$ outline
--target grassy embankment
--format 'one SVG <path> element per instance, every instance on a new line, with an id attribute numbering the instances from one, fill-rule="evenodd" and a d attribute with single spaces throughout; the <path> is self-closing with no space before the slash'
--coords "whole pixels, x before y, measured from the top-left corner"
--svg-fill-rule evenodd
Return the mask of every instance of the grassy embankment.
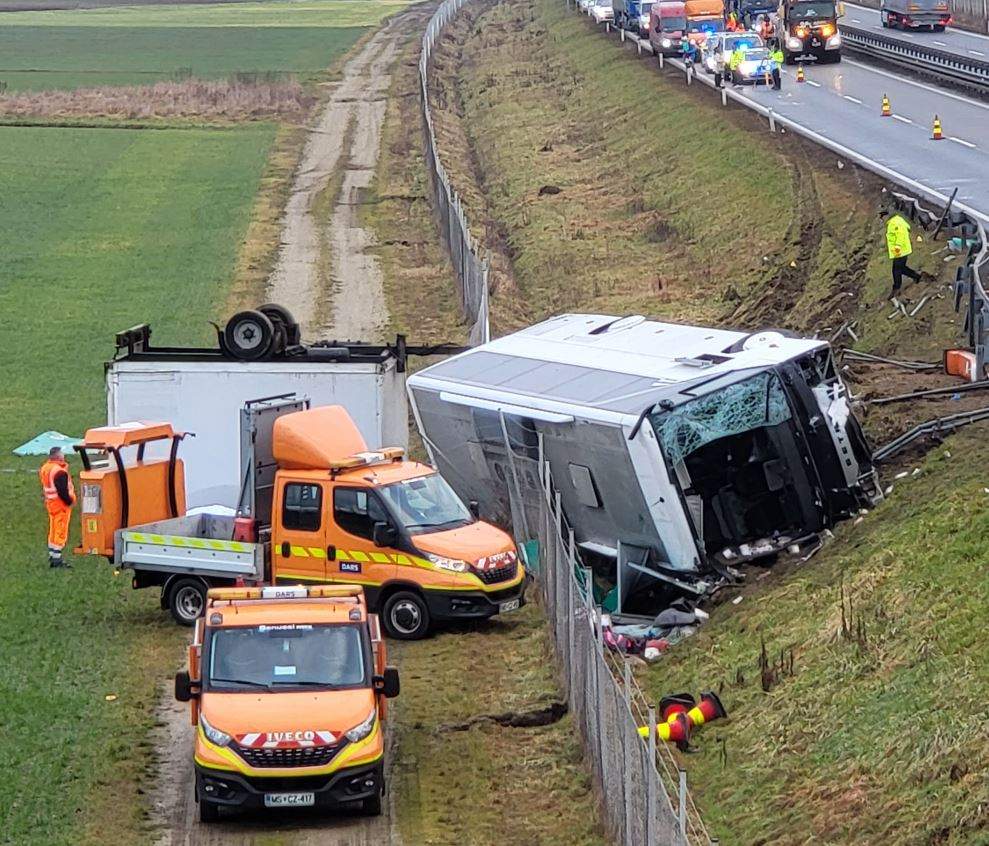
<path id="1" fill-rule="evenodd" d="M 399 829 L 406 844 L 488 844 L 501 841 L 534 844 L 597 844 L 602 842 L 589 799 L 590 787 L 570 718 L 543 726 L 511 727 L 477 717 L 543 709 L 559 697 L 542 628 L 542 613 L 533 606 L 476 628 L 438 633 L 422 644 L 392 644 L 392 653 L 402 670 L 403 693 L 394 713 L 398 748 L 391 790 L 396 800 Z M 416 98 L 418 38 L 405 45 L 395 68 L 383 136 L 382 157 L 362 214 L 363 220 L 377 235 L 392 332 L 405 332 L 413 343 L 463 342 L 464 334 L 457 297 L 451 290 L 452 269 L 441 248 L 426 196 L 429 190 L 422 153 L 419 105 Z"/>
<path id="2" fill-rule="evenodd" d="M 872 179 L 793 139 L 772 137 L 749 114 L 723 108 L 706 91 L 685 91 L 680 78 L 663 76 L 552 0 L 510 0 L 466 23 L 436 56 L 449 113 L 443 118 L 447 168 L 466 197 L 474 226 L 502 245 L 513 266 L 495 298 L 495 321 L 504 329 L 566 309 L 639 312 L 680 320 L 823 330 L 855 317 L 862 350 L 931 358 L 958 337 L 947 300 L 938 300 L 913 320 L 887 318 L 888 267 L 875 214 L 880 188 Z M 733 718 L 698 734 L 698 754 L 684 757 L 696 798 L 722 843 L 746 844 L 975 844 L 989 841 L 985 704 L 989 699 L 984 620 L 989 604 L 982 549 L 988 527 L 985 430 L 973 428 L 931 453 L 917 476 L 895 483 L 891 498 L 856 525 L 842 526 L 835 540 L 807 564 L 753 580 L 739 605 L 720 605 L 705 628 L 644 675 L 650 693 L 719 688 Z M 926 239 L 917 243 L 916 262 L 935 273 L 944 266 Z M 763 642 L 770 667 L 759 669 Z"/>
<path id="3" fill-rule="evenodd" d="M 187 635 L 165 618 L 152 591 L 136 593 L 102 561 L 78 558 L 73 572 L 49 572 L 44 555 L 45 520 L 34 470 L 40 460 L 12 458 L 10 449 L 49 427 L 75 435 L 105 420 L 101 363 L 110 356 L 112 332 L 136 323 L 152 321 L 158 342 L 202 342 L 213 334 L 207 320 L 227 311 L 230 297 L 255 298 L 277 246 L 277 222 L 305 134 L 295 127 L 264 121 L 209 131 L 176 119 L 173 130 L 0 127 L 0 222 L 6 245 L 0 256 L 0 344 L 6 392 L 0 402 L 0 541 L 3 545 L 0 624 L 4 673 L 0 686 L 0 746 L 6 765 L 0 781 L 0 814 L 3 843 L 146 842 L 145 800 L 154 752 L 148 740 L 158 686 L 173 670 Z M 300 71 L 309 89 L 358 36 L 396 8 L 396 3 L 317 2 L 296 16 L 297 4 L 248 4 L 34 13 L 30 23 L 16 13 L 4 14 L 5 65 L 54 71 L 45 83 L 74 87 L 102 81 L 145 81 L 144 70 L 187 68 L 213 77 L 243 70 Z"/>

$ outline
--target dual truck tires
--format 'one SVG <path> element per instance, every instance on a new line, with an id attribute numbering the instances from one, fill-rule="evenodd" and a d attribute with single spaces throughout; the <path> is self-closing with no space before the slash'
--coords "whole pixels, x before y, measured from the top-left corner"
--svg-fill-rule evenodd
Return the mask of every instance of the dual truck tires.
<path id="1" fill-rule="evenodd" d="M 420 594 L 407 590 L 400 590 L 387 596 L 381 610 L 382 622 L 388 635 L 396 639 L 405 640 L 420 639 L 426 635 L 430 625 L 430 615 L 425 601 Z M 193 626 L 198 617 L 202 616 L 206 601 L 207 583 L 198 578 L 186 577 L 176 580 L 166 587 L 165 603 L 176 622 L 185 626 Z"/>

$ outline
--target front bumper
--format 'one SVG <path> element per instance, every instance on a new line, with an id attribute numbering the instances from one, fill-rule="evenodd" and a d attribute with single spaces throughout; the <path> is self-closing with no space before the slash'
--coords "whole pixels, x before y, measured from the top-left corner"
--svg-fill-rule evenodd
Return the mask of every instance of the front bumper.
<path id="1" fill-rule="evenodd" d="M 829 45 L 829 38 L 823 37 L 808 38 L 802 41 L 799 50 L 793 43 L 787 42 L 786 47 L 787 51 L 792 55 L 821 57 L 833 53 L 840 52 L 842 45 L 841 41 Z"/>
<path id="2" fill-rule="evenodd" d="M 517 585 L 499 591 L 425 591 L 425 598 L 431 618 L 435 620 L 480 619 L 488 618 L 500 613 L 503 603 L 518 600 L 520 608 L 525 604 L 525 591 L 530 577 L 526 575 Z"/>
<path id="3" fill-rule="evenodd" d="M 292 793 L 314 793 L 316 808 L 338 808 L 373 796 L 382 791 L 384 783 L 383 758 L 373 763 L 346 767 L 326 775 L 275 776 L 271 777 L 251 776 L 230 771 L 208 768 L 196 763 L 196 801 L 205 800 L 220 806 L 246 809 L 265 808 L 265 794 Z"/>

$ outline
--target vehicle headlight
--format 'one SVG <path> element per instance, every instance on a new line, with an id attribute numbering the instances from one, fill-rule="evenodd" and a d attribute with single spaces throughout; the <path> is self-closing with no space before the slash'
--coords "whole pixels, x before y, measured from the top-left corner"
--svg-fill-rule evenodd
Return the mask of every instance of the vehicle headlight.
<path id="1" fill-rule="evenodd" d="M 799 49 L 803 46 L 802 41 L 798 38 L 792 36 L 787 38 L 787 48 L 795 50 Z"/>
<path id="2" fill-rule="evenodd" d="M 377 711 L 373 709 L 366 719 L 356 726 L 344 733 L 348 742 L 355 743 L 361 741 L 370 735 L 375 725 L 377 717 Z"/>
<path id="3" fill-rule="evenodd" d="M 839 33 L 836 33 L 827 40 L 826 46 L 829 48 L 837 47 L 841 45 L 841 38 Z"/>
<path id="4" fill-rule="evenodd" d="M 665 48 L 669 48 L 671 45 L 671 40 L 667 38 L 663 38 L 661 41 L 661 46 Z"/>
<path id="5" fill-rule="evenodd" d="M 464 560 L 449 558 L 426 552 L 425 557 L 432 563 L 442 569 L 455 572 L 465 572 L 469 569 L 469 565 Z"/>
<path id="6" fill-rule="evenodd" d="M 210 742 L 218 746 L 227 746 L 232 739 L 230 735 L 212 726 L 201 712 L 199 718 L 200 725 L 205 735 Z"/>

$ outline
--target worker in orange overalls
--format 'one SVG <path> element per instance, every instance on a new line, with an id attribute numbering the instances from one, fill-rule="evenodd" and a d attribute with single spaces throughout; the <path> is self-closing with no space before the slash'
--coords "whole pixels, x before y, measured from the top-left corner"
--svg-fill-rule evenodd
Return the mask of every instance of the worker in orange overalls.
<path id="1" fill-rule="evenodd" d="M 75 492 L 67 461 L 59 447 L 51 447 L 48 459 L 39 470 L 45 505 L 49 519 L 48 552 L 50 567 L 71 567 L 63 558 L 62 552 L 67 541 L 72 507 L 76 501 Z"/>

